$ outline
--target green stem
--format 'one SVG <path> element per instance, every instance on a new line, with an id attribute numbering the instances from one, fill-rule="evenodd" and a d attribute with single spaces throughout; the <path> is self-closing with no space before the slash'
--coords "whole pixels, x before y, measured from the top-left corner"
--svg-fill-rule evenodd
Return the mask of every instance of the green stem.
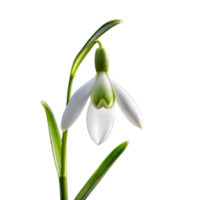
<path id="1" fill-rule="evenodd" d="M 98 40 L 95 40 L 95 42 L 99 44 L 99 47 L 102 47 L 102 43 Z"/>
<path id="2" fill-rule="evenodd" d="M 70 131 L 69 129 L 64 132 L 63 131 L 62 140 L 62 148 L 61 165 L 61 176 L 59 178 L 59 187 L 60 191 L 58 191 L 59 196 L 59 200 L 69 200 L 68 196 L 69 196 L 69 162 L 69 143 L 70 135 Z"/>

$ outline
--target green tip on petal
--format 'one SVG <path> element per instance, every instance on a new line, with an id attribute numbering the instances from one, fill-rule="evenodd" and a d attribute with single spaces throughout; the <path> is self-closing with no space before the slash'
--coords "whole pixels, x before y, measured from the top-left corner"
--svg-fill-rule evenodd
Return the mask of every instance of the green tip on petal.
<path id="1" fill-rule="evenodd" d="M 103 107 L 107 109 L 112 107 L 115 100 L 114 92 L 113 91 L 107 76 L 105 72 L 100 72 L 99 74 L 98 72 L 97 78 L 93 87 L 91 94 L 91 101 L 94 107 L 98 109 L 102 108 Z"/>

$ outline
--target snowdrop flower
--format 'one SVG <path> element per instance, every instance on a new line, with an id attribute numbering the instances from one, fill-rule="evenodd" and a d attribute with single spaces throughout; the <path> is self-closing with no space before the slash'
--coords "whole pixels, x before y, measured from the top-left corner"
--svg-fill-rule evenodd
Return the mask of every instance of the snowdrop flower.
<path id="1" fill-rule="evenodd" d="M 137 127 L 142 128 L 143 126 L 143 120 L 141 112 L 139 108 L 136 103 L 130 95 L 108 75 L 109 66 L 108 59 L 105 49 L 101 45 L 97 49 L 95 53 L 95 66 L 97 74 L 96 76 L 86 83 L 75 92 L 71 98 L 67 106 L 64 111 L 62 118 L 61 124 L 61 128 L 64 132 L 66 130 L 74 123 L 81 113 L 89 97 L 91 101 L 88 108 L 87 115 L 87 126 L 89 134 L 92 140 L 98 145 L 103 143 L 107 139 L 111 132 L 114 122 L 115 112 L 114 107 L 116 100 L 122 112 L 129 121 Z"/>

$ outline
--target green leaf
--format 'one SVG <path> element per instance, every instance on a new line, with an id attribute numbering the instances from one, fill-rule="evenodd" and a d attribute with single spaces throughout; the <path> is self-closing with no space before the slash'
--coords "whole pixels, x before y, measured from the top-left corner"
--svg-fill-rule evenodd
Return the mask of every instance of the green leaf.
<path id="1" fill-rule="evenodd" d="M 62 143 L 60 135 L 56 121 L 54 117 L 53 113 L 50 108 L 45 101 L 41 101 L 41 105 L 42 104 L 44 108 L 46 113 L 47 119 L 49 130 L 50 139 L 51 143 L 52 150 L 55 164 L 58 175 L 60 178 L 61 170 L 61 157 Z"/>
<path id="2" fill-rule="evenodd" d="M 76 197 L 75 200 L 85 200 L 96 186 L 101 180 L 109 169 L 114 163 L 117 159 L 123 152 L 126 148 L 129 142 L 127 141 L 121 144 L 112 151 L 101 164 L 98 168 L 90 178 L 84 186 Z"/>

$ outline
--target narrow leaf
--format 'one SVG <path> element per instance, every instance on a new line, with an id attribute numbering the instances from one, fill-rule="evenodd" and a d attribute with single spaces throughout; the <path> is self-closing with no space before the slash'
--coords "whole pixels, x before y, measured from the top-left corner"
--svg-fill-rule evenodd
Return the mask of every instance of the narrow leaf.
<path id="1" fill-rule="evenodd" d="M 90 178 L 84 186 L 76 197 L 75 200 L 85 200 L 96 186 L 101 180 L 109 169 L 114 163 L 117 159 L 123 152 L 126 148 L 129 142 L 127 141 L 121 144 L 112 151 L 101 164 L 98 168 Z"/>
<path id="2" fill-rule="evenodd" d="M 52 150 L 55 164 L 58 175 L 60 178 L 61 170 L 61 154 L 62 144 L 60 135 L 56 121 L 54 117 L 53 113 L 50 108 L 45 101 L 41 101 L 41 105 L 42 104 L 44 108 L 46 113 L 47 119 L 49 130 L 50 139 L 51 143 Z"/>

